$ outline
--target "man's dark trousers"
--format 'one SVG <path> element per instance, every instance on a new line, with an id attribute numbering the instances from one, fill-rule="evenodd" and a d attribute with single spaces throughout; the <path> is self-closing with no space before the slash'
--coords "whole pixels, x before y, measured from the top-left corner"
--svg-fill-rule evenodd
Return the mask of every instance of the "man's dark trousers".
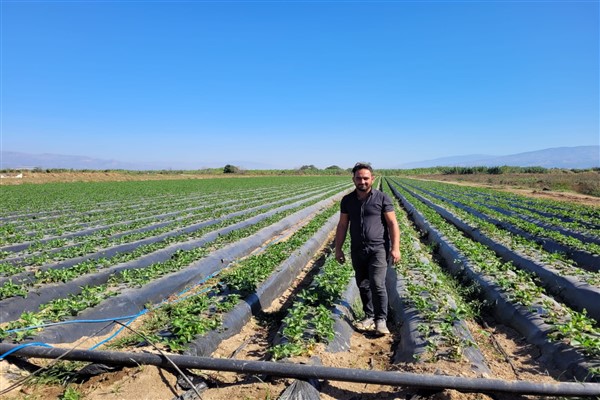
<path id="1" fill-rule="evenodd" d="M 365 313 L 367 318 L 373 318 L 375 315 L 378 319 L 387 320 L 388 298 L 386 287 L 386 278 L 388 263 L 388 253 L 383 245 L 372 248 L 356 250 L 352 249 L 351 255 L 356 281 Z"/>

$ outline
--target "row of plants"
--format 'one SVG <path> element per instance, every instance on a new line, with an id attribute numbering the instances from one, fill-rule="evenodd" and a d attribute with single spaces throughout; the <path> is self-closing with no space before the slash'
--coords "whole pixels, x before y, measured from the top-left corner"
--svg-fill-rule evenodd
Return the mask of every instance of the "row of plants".
<path id="1" fill-rule="evenodd" d="M 330 176 L 316 177 L 305 177 L 301 176 L 289 177 L 269 176 L 271 177 L 254 177 L 247 179 L 228 179 L 224 178 L 206 179 L 139 181 L 113 182 L 91 182 L 49 183 L 42 185 L 18 185 L 4 186 L 0 194 L 0 203 L 4 204 L 0 214 L 0 218 L 16 214 L 23 214 L 58 210 L 62 213 L 84 212 L 96 209 L 98 204 L 109 202 L 128 204 L 139 202 L 146 202 L 163 197 L 167 198 L 171 196 L 182 197 L 214 192 L 233 193 L 240 190 L 265 188 L 298 186 L 316 183 L 327 185 L 347 181 L 347 178 Z"/>
<path id="2" fill-rule="evenodd" d="M 54 219 L 46 222 L 49 226 L 46 230 L 37 226 L 33 227 L 35 236 L 41 240 L 50 240 L 54 238 L 67 238 L 73 236 L 77 236 L 78 232 L 92 231 L 100 229 L 108 229 L 150 219 L 163 219 L 173 218 L 188 213 L 205 209 L 218 204 L 223 206 L 247 198 L 266 197 L 270 195 L 283 195 L 288 191 L 302 192 L 309 191 L 312 187 L 315 191 L 325 186 L 313 184 L 309 185 L 293 186 L 285 190 L 278 188 L 260 188 L 230 193 L 224 192 L 216 192 L 207 194 L 190 196 L 186 198 L 170 199 L 144 204 L 137 203 L 131 204 L 121 204 L 108 209 L 99 209 L 71 217 L 79 219 L 79 223 L 68 224 L 65 220 L 70 213 L 60 214 L 58 219 Z M 25 236 L 24 242 L 28 243 L 35 241 L 23 227 L 15 226 L 16 222 L 4 224 L 3 229 L 9 229 L 15 232 L 20 236 Z M 6 235 L 5 241 L 20 243 L 14 236 Z"/>
<path id="3" fill-rule="evenodd" d="M 32 244 L 20 253 L 10 253 L 10 256 L 20 259 L 30 254 L 29 260 L 20 260 L 20 264 L 39 265 L 47 260 L 57 260 L 74 258 L 116 245 L 144 239 L 148 237 L 155 236 L 201 222 L 206 219 L 249 208 L 253 205 L 263 204 L 267 201 L 275 201 L 289 198 L 291 194 L 285 193 L 276 195 L 270 194 L 259 196 L 251 201 L 242 202 L 240 198 L 232 204 L 226 203 L 211 204 L 193 211 L 190 215 L 181 217 L 173 216 L 170 221 L 159 221 L 152 225 L 151 221 L 145 220 L 128 224 L 109 227 L 93 232 L 89 235 L 70 237 L 69 240 L 62 238 Z M 302 192 L 307 197 L 312 193 Z M 30 261 L 35 260 L 36 264 Z"/>
<path id="4" fill-rule="evenodd" d="M 522 306 L 521 310 L 541 318 L 549 326 L 549 336 L 552 340 L 564 342 L 589 357 L 600 357 L 600 331 L 595 320 L 588 317 L 586 312 L 578 312 L 573 310 L 549 296 L 531 274 L 515 267 L 510 263 L 503 262 L 496 254 L 486 247 L 465 237 L 457 228 L 447 222 L 437 213 L 413 196 L 400 185 L 396 185 L 398 192 L 424 216 L 429 222 L 445 235 L 446 239 L 460 251 L 470 262 L 474 270 L 489 281 L 494 283 L 503 296 L 513 303 Z"/>
<path id="5" fill-rule="evenodd" d="M 233 263 L 212 280 L 195 287 L 181 300 L 168 303 L 154 309 L 145 316 L 142 324 L 137 329 L 154 342 L 161 342 L 172 351 L 182 352 L 186 345 L 199 336 L 211 330 L 218 329 L 221 324 L 222 315 L 237 305 L 239 301 L 256 292 L 257 287 L 268 278 L 282 262 L 288 258 L 322 227 L 325 222 L 338 211 L 338 206 L 334 205 L 318 214 L 284 241 L 277 242 L 257 253 Z M 120 348 L 139 344 L 141 338 L 133 333 L 122 337 L 109 345 L 113 348 Z"/>
<path id="6" fill-rule="evenodd" d="M 148 219 L 164 219 L 152 209 L 141 211 L 136 211 L 119 209 L 113 210 L 97 210 L 93 219 L 90 214 L 83 217 L 79 216 L 75 217 L 67 214 L 55 218 L 33 219 L 25 221 L 21 221 L 5 223 L 0 230 L 3 236 L 0 243 L 6 249 L 10 249 L 21 243 L 32 244 L 54 239 L 68 238 L 80 234 L 87 234 L 96 230 L 112 228 L 115 226 L 127 225 Z"/>
<path id="7" fill-rule="evenodd" d="M 457 196 L 461 198 L 469 193 L 469 197 L 474 201 L 509 216 L 517 216 L 539 225 L 546 225 L 551 229 L 562 229 L 568 234 L 572 232 L 584 235 L 600 236 L 600 225 L 596 224 L 590 221 L 600 222 L 595 219 L 588 218 L 586 222 L 572 218 L 568 218 L 545 211 L 540 202 L 538 202 L 539 209 L 531 207 L 525 207 L 518 203 L 500 196 L 486 196 L 482 198 L 473 195 L 469 189 L 463 190 L 458 190 L 454 187 L 449 187 L 445 188 L 446 196 L 451 197 Z"/>
<path id="8" fill-rule="evenodd" d="M 0 263 L 0 275 L 9 276 L 16 274 L 14 273 L 25 271 L 26 267 L 30 267 L 41 266 L 45 264 L 62 260 L 69 260 L 75 258 L 93 254 L 99 250 L 108 248 L 122 244 L 134 243 L 155 236 L 157 242 L 170 243 L 180 240 L 187 240 L 184 232 L 179 232 L 168 226 L 151 231 L 139 232 L 119 236 L 112 239 L 108 238 L 95 238 L 95 240 L 88 239 L 88 243 L 82 243 L 77 246 L 72 246 L 54 251 L 41 252 L 22 259 L 10 260 L 6 260 Z M 207 221 L 207 218 L 219 218 L 231 213 L 231 209 L 228 207 L 217 209 L 212 209 L 207 211 L 198 217 L 198 220 L 193 222 Z M 253 205 L 252 203 L 241 203 L 238 207 L 237 211 L 242 210 Z M 171 235 L 167 237 L 161 237 L 160 235 L 171 231 Z M 144 249 L 151 249 L 152 245 L 145 245 Z M 60 269 L 60 263 L 56 267 L 51 269 Z"/>
<path id="9" fill-rule="evenodd" d="M 239 200 L 228 203 L 220 202 L 222 203 L 210 204 L 204 208 L 199 208 L 191 217 L 177 218 L 172 222 L 173 230 L 184 227 L 195 222 L 202 217 L 211 218 L 218 213 L 223 214 L 223 210 L 227 210 L 248 208 L 250 203 L 263 204 L 268 204 L 269 201 L 291 198 L 289 194 L 265 196 L 258 199 L 254 199 L 250 202 L 246 202 Z M 101 233 L 105 232 L 94 232 L 93 234 L 79 238 L 73 238 L 77 241 L 84 241 L 89 238 L 101 241 L 108 242 L 112 240 L 121 243 L 128 241 L 122 236 L 131 235 L 139 235 L 134 239 L 139 239 L 144 237 L 144 232 L 156 231 L 162 228 L 161 232 L 169 230 L 166 223 L 162 222 L 146 228 L 133 229 L 123 233 L 107 236 Z M 4 260 L 7 262 L 18 262 L 21 264 L 26 264 L 28 260 L 23 260 L 24 256 L 19 257 L 13 257 Z M 48 249 L 47 254 L 52 256 L 52 258 L 57 258 L 55 252 L 63 250 L 59 248 L 57 249 Z M 307 197 L 312 193 L 309 191 L 302 191 L 296 196 L 302 196 Z M 31 258 L 44 257 L 44 254 L 39 254 L 35 253 L 30 256 Z M 70 246 L 86 246 L 85 242 L 80 242 Z M 331 189 L 322 187 L 313 191 L 316 192 Z M 30 251 L 37 246 L 31 246 L 24 251 Z M 145 236 L 151 236 L 153 233 L 146 233 Z M 41 247 L 51 247 L 50 244 Z"/>
<path id="10" fill-rule="evenodd" d="M 295 207 L 285 210 L 287 201 L 283 205 L 276 204 L 266 208 L 255 209 L 248 213 L 220 220 L 215 220 L 213 224 L 205 226 L 190 232 L 184 232 L 164 238 L 159 241 L 139 246 L 128 252 L 118 253 L 113 256 L 94 259 L 88 259 L 66 268 L 49 268 L 36 271 L 34 275 L 23 282 L 15 283 L 9 280 L 0 286 L 0 299 L 26 295 L 30 292 L 39 290 L 39 285 L 48 283 L 67 282 L 85 274 L 89 274 L 119 264 L 135 260 L 172 245 L 200 238 L 210 232 L 242 222 L 250 218 L 262 215 L 268 216 L 279 209 L 275 216 L 283 216 L 325 199 L 338 192 L 339 188 L 335 188 L 318 197 L 314 196 L 303 201 Z M 224 236 L 218 237 L 217 242 L 225 237 L 231 238 L 235 233 L 242 234 L 245 229 L 239 229 Z M 298 201 L 290 200 L 290 204 Z M 179 254 L 184 253 L 180 250 Z M 274 217 L 268 217 L 267 220 Z"/>
<path id="11" fill-rule="evenodd" d="M 85 232 L 94 229 L 111 229 L 114 233 L 117 226 L 126 226 L 146 220 L 162 220 L 203 209 L 215 204 L 224 204 L 236 202 L 231 193 L 219 192 L 206 194 L 197 194 L 192 196 L 175 198 L 171 197 L 150 202 L 117 204 L 107 208 L 100 208 L 82 213 L 62 213 L 47 217 L 25 218 L 3 224 L 0 228 L 0 245 L 34 241 L 35 240 L 69 236 L 81 231 Z M 279 188 L 258 188 L 243 190 L 235 193 L 236 199 L 263 197 L 276 194 L 285 195 Z M 304 191 L 306 186 L 292 188 L 297 191 Z M 311 187 L 318 188 L 315 184 L 306 189 L 307 191 Z"/>
<path id="12" fill-rule="evenodd" d="M 101 287 L 101 296 L 95 297 L 96 303 L 85 297 L 86 293 L 73 294 L 68 296 L 68 303 L 61 298 L 56 299 L 48 303 L 40 305 L 38 312 L 24 312 L 19 319 L 8 323 L 5 327 L 0 328 L 0 337 L 15 340 L 20 340 L 31 335 L 37 330 L 42 328 L 23 329 L 32 326 L 31 321 L 46 323 L 56 322 L 75 315 L 83 309 L 95 306 L 108 297 L 115 296 L 127 287 L 139 287 L 160 277 L 180 270 L 210 253 L 228 244 L 235 242 L 256 232 L 261 229 L 274 223 L 306 207 L 307 203 L 272 215 L 252 225 L 228 233 L 220 236 L 215 240 L 204 245 L 190 250 L 182 250 L 177 252 L 167 261 L 155 263 L 145 268 L 115 274 L 107 284 L 98 285 L 90 288 Z"/>
<path id="13" fill-rule="evenodd" d="M 574 223 L 563 223 L 562 226 L 558 220 L 552 222 L 546 221 L 550 218 L 536 218 L 531 216 L 526 213 L 521 213 L 513 210 L 509 210 L 500 207 L 494 204 L 487 204 L 486 207 L 499 213 L 511 217 L 515 217 L 523 220 L 550 231 L 555 231 L 566 237 L 572 237 L 584 243 L 592 243 L 600 246 L 600 240 L 598 235 L 600 231 L 594 227 L 592 228 L 583 227 L 577 228 L 567 225 L 574 225 Z M 545 221 L 541 219 L 546 219 Z"/>
<path id="14" fill-rule="evenodd" d="M 429 195 L 422 192 L 416 197 L 422 197 L 438 206 L 442 206 L 456 217 L 468 225 L 469 229 L 478 231 L 497 242 L 502 244 L 509 248 L 516 253 L 532 261 L 541 265 L 550 267 L 557 271 L 562 276 L 570 276 L 596 287 L 600 287 L 600 273 L 596 272 L 592 272 L 579 267 L 569 258 L 563 254 L 559 253 L 551 253 L 543 249 L 540 244 L 521 236 L 511 234 L 507 231 L 488 221 L 469 212 L 464 209 L 453 204 L 453 201 L 445 197 Z"/>
<path id="15" fill-rule="evenodd" d="M 81 204 L 63 205 L 58 205 L 54 208 L 36 213 L 19 213 L 3 217 L 3 233 L 9 233 L 36 234 L 53 229 L 60 230 L 74 230 L 73 226 L 94 226 L 100 223 L 125 220 L 128 215 L 152 215 L 159 214 L 159 210 L 168 210 L 170 204 L 175 205 L 188 203 L 193 204 L 194 201 L 210 200 L 223 195 L 221 191 L 212 191 L 208 193 L 189 193 L 185 195 L 170 194 L 158 195 L 153 198 L 131 198 L 94 204 L 90 204 L 86 207 Z"/>
<path id="16" fill-rule="evenodd" d="M 281 338 L 280 342 L 269 349 L 274 360 L 283 359 L 289 357 L 309 354 L 316 344 L 321 343 L 326 344 L 334 338 L 334 321 L 331 310 L 341 297 L 353 275 L 353 270 L 350 262 L 340 265 L 331 254 L 326 258 L 320 270 L 309 287 L 299 292 L 294 302 L 288 311 L 286 316 L 282 321 Z M 349 252 L 349 245 L 347 241 L 343 248 L 347 256 Z"/>
<path id="17" fill-rule="evenodd" d="M 464 348 L 475 346 L 468 335 L 461 334 L 460 328 L 464 328 L 464 320 L 475 316 L 471 305 L 463 300 L 463 294 L 468 289 L 460 287 L 452 277 L 446 274 L 421 246 L 418 233 L 410 222 L 405 212 L 394 202 L 396 214 L 400 229 L 400 243 L 402 260 L 394 267 L 401 278 L 403 302 L 408 306 L 414 307 L 419 313 L 421 321 L 416 328 L 426 345 L 423 353 L 414 355 L 416 361 L 434 362 L 442 358 L 447 360 L 456 361 L 463 360 Z M 391 198 L 395 197 L 387 186 L 383 189 Z"/>
<path id="18" fill-rule="evenodd" d="M 566 222 L 571 222 L 586 227 L 597 229 L 600 227 L 598 223 L 599 216 L 582 211 L 581 206 L 578 210 L 556 208 L 550 204 L 540 201 L 532 204 L 525 201 L 520 202 L 516 199 L 506 199 L 505 202 L 511 207 L 516 210 L 525 210 L 532 213 L 536 216 L 539 215 L 561 221 Z M 486 198 L 483 196 L 482 200 Z"/>
<path id="19" fill-rule="evenodd" d="M 81 184 L 35 185 L 35 189 L 24 187 L 12 187 L 2 191 L 0 196 L 9 209 L 9 202 L 17 203 L 24 209 L 30 208 L 34 201 L 25 194 L 36 192 L 33 196 L 37 202 L 42 198 L 56 201 L 50 202 L 46 211 L 40 211 L 46 215 L 24 214 L 3 218 L 0 227 L 0 240 L 16 243 L 32 241 L 28 231 L 33 231 L 34 236 L 40 238 L 44 229 L 35 225 L 46 219 L 59 218 L 53 224 L 56 236 L 62 235 L 66 229 L 73 231 L 76 227 L 68 228 L 70 218 L 79 218 L 84 227 L 94 227 L 131 220 L 128 213 L 132 213 L 139 216 L 156 216 L 174 209 L 184 208 L 182 202 L 193 204 L 214 204 L 217 198 L 231 201 L 232 194 L 240 193 L 238 198 L 252 198 L 273 193 L 280 193 L 284 191 L 322 188 L 342 182 L 339 178 L 333 180 L 326 177 L 315 179 L 308 179 L 300 177 L 296 179 L 270 177 L 239 180 L 210 180 L 190 182 L 183 181 L 169 182 L 148 182 L 142 185 L 138 182 L 125 183 L 116 182 L 115 187 L 124 192 L 118 195 L 111 186 L 110 192 L 115 196 L 102 206 L 88 200 L 95 197 L 89 192 L 101 188 L 106 189 L 105 185 L 96 183 Z M 34 225 L 29 229 L 25 228 L 21 223 L 30 221 Z M 70 197 L 65 206 L 59 200 Z M 9 252 L 0 251 L 0 255 L 8 256 Z"/>
<path id="20" fill-rule="evenodd" d="M 586 224 L 591 224 L 597 227 L 600 226 L 600 212 L 597 208 L 570 202 L 562 202 L 549 199 L 539 199 L 493 189 L 469 186 L 459 188 L 454 185 L 449 185 L 445 188 L 450 192 L 458 192 L 458 194 L 468 191 L 471 196 L 485 203 L 489 201 L 501 201 L 515 208 L 524 209 L 535 212 L 540 215 L 544 215 L 558 217 L 566 221 L 571 221 Z"/>
<path id="21" fill-rule="evenodd" d="M 600 255 L 600 244 L 585 242 L 574 237 L 565 235 L 555 230 L 549 229 L 530 222 L 519 217 L 507 215 L 496 210 L 486 205 L 475 201 L 465 192 L 463 196 L 454 195 L 452 201 L 458 202 L 498 221 L 510 224 L 532 235 L 542 238 L 549 238 L 560 244 L 574 249 L 588 252 L 591 254 Z M 409 186 L 444 197 L 445 193 L 445 187 L 436 185 L 429 182 L 425 183 L 422 181 L 417 182 L 412 181 Z"/>
<path id="22" fill-rule="evenodd" d="M 126 220 L 133 216 L 143 216 L 144 214 L 155 215 L 157 210 L 167 210 L 170 204 L 178 205 L 185 201 L 191 202 L 196 199 L 170 199 L 155 200 L 152 204 L 145 201 L 141 203 L 135 202 L 121 203 L 106 205 L 98 205 L 95 209 L 86 211 L 57 210 L 39 215 L 32 215 L 16 216 L 3 224 L 1 231 L 5 237 L 2 241 L 12 243 L 16 242 L 14 236 L 19 234 L 29 240 L 42 238 L 50 234 L 58 235 L 102 223 L 108 223 Z"/>

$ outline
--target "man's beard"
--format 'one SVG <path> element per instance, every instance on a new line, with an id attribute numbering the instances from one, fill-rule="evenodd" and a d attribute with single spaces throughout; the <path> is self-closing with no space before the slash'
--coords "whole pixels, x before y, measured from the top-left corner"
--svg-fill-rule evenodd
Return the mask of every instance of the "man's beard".
<path id="1" fill-rule="evenodd" d="M 368 191 L 368 186 L 366 185 L 359 185 L 361 186 L 357 186 L 357 190 L 362 191 L 360 192 L 364 192 Z"/>

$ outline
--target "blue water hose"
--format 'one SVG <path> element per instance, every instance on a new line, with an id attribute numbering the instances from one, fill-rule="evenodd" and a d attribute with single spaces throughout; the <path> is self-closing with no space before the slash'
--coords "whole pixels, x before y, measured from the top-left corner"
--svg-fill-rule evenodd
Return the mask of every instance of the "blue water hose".
<path id="1" fill-rule="evenodd" d="M 91 347 L 89 350 L 94 350 L 113 339 L 138 318 L 151 310 L 145 308 L 138 313 L 138 314 L 126 316 L 91 320 L 72 320 L 56 322 L 21 328 L 13 329 L 5 331 L 7 333 L 13 333 L 23 331 L 49 327 L 54 326 L 81 323 L 92 323 L 111 322 L 119 320 L 129 320 L 114 333 L 112 335 Z M 194 288 L 204 283 L 218 274 L 223 270 L 221 270 L 209 275 L 198 282 L 195 285 L 185 289 L 178 293 L 177 296 L 180 296 L 188 292 Z M 51 345 L 40 342 L 30 342 L 32 343 L 27 343 L 0 356 L 0 360 L 21 348 L 34 345 L 48 347 L 52 347 Z M 205 293 L 211 289 L 207 288 L 195 294 L 179 298 L 169 303 L 174 304 L 193 296 Z M 156 309 L 169 301 L 163 300 L 151 309 Z"/>
<path id="2" fill-rule="evenodd" d="M 39 342 L 29 342 L 31 343 L 26 343 L 16 347 L 10 350 L 5 353 L 0 355 L 0 360 L 2 360 L 6 357 L 15 352 L 27 347 L 32 346 L 38 346 L 51 348 L 54 347 L 50 345 L 45 343 Z"/>

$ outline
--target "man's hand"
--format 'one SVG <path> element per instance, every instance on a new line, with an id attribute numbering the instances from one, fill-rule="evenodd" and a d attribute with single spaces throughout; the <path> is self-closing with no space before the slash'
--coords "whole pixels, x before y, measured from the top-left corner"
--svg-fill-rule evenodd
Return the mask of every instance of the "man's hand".
<path id="1" fill-rule="evenodd" d="M 344 213 L 340 213 L 340 218 L 336 229 L 335 244 L 335 257 L 337 261 L 341 264 L 345 264 L 345 256 L 343 250 L 342 250 L 349 224 L 349 218 L 348 214 Z"/>
<path id="2" fill-rule="evenodd" d="M 343 252 L 344 251 L 338 250 L 336 249 L 335 253 L 335 257 L 337 261 L 341 264 L 344 264 L 346 260 L 345 261 L 345 256 Z"/>
<path id="3" fill-rule="evenodd" d="M 401 255 L 399 250 L 397 249 L 392 249 L 390 254 L 393 264 L 394 264 L 398 263 L 401 259 Z"/>

